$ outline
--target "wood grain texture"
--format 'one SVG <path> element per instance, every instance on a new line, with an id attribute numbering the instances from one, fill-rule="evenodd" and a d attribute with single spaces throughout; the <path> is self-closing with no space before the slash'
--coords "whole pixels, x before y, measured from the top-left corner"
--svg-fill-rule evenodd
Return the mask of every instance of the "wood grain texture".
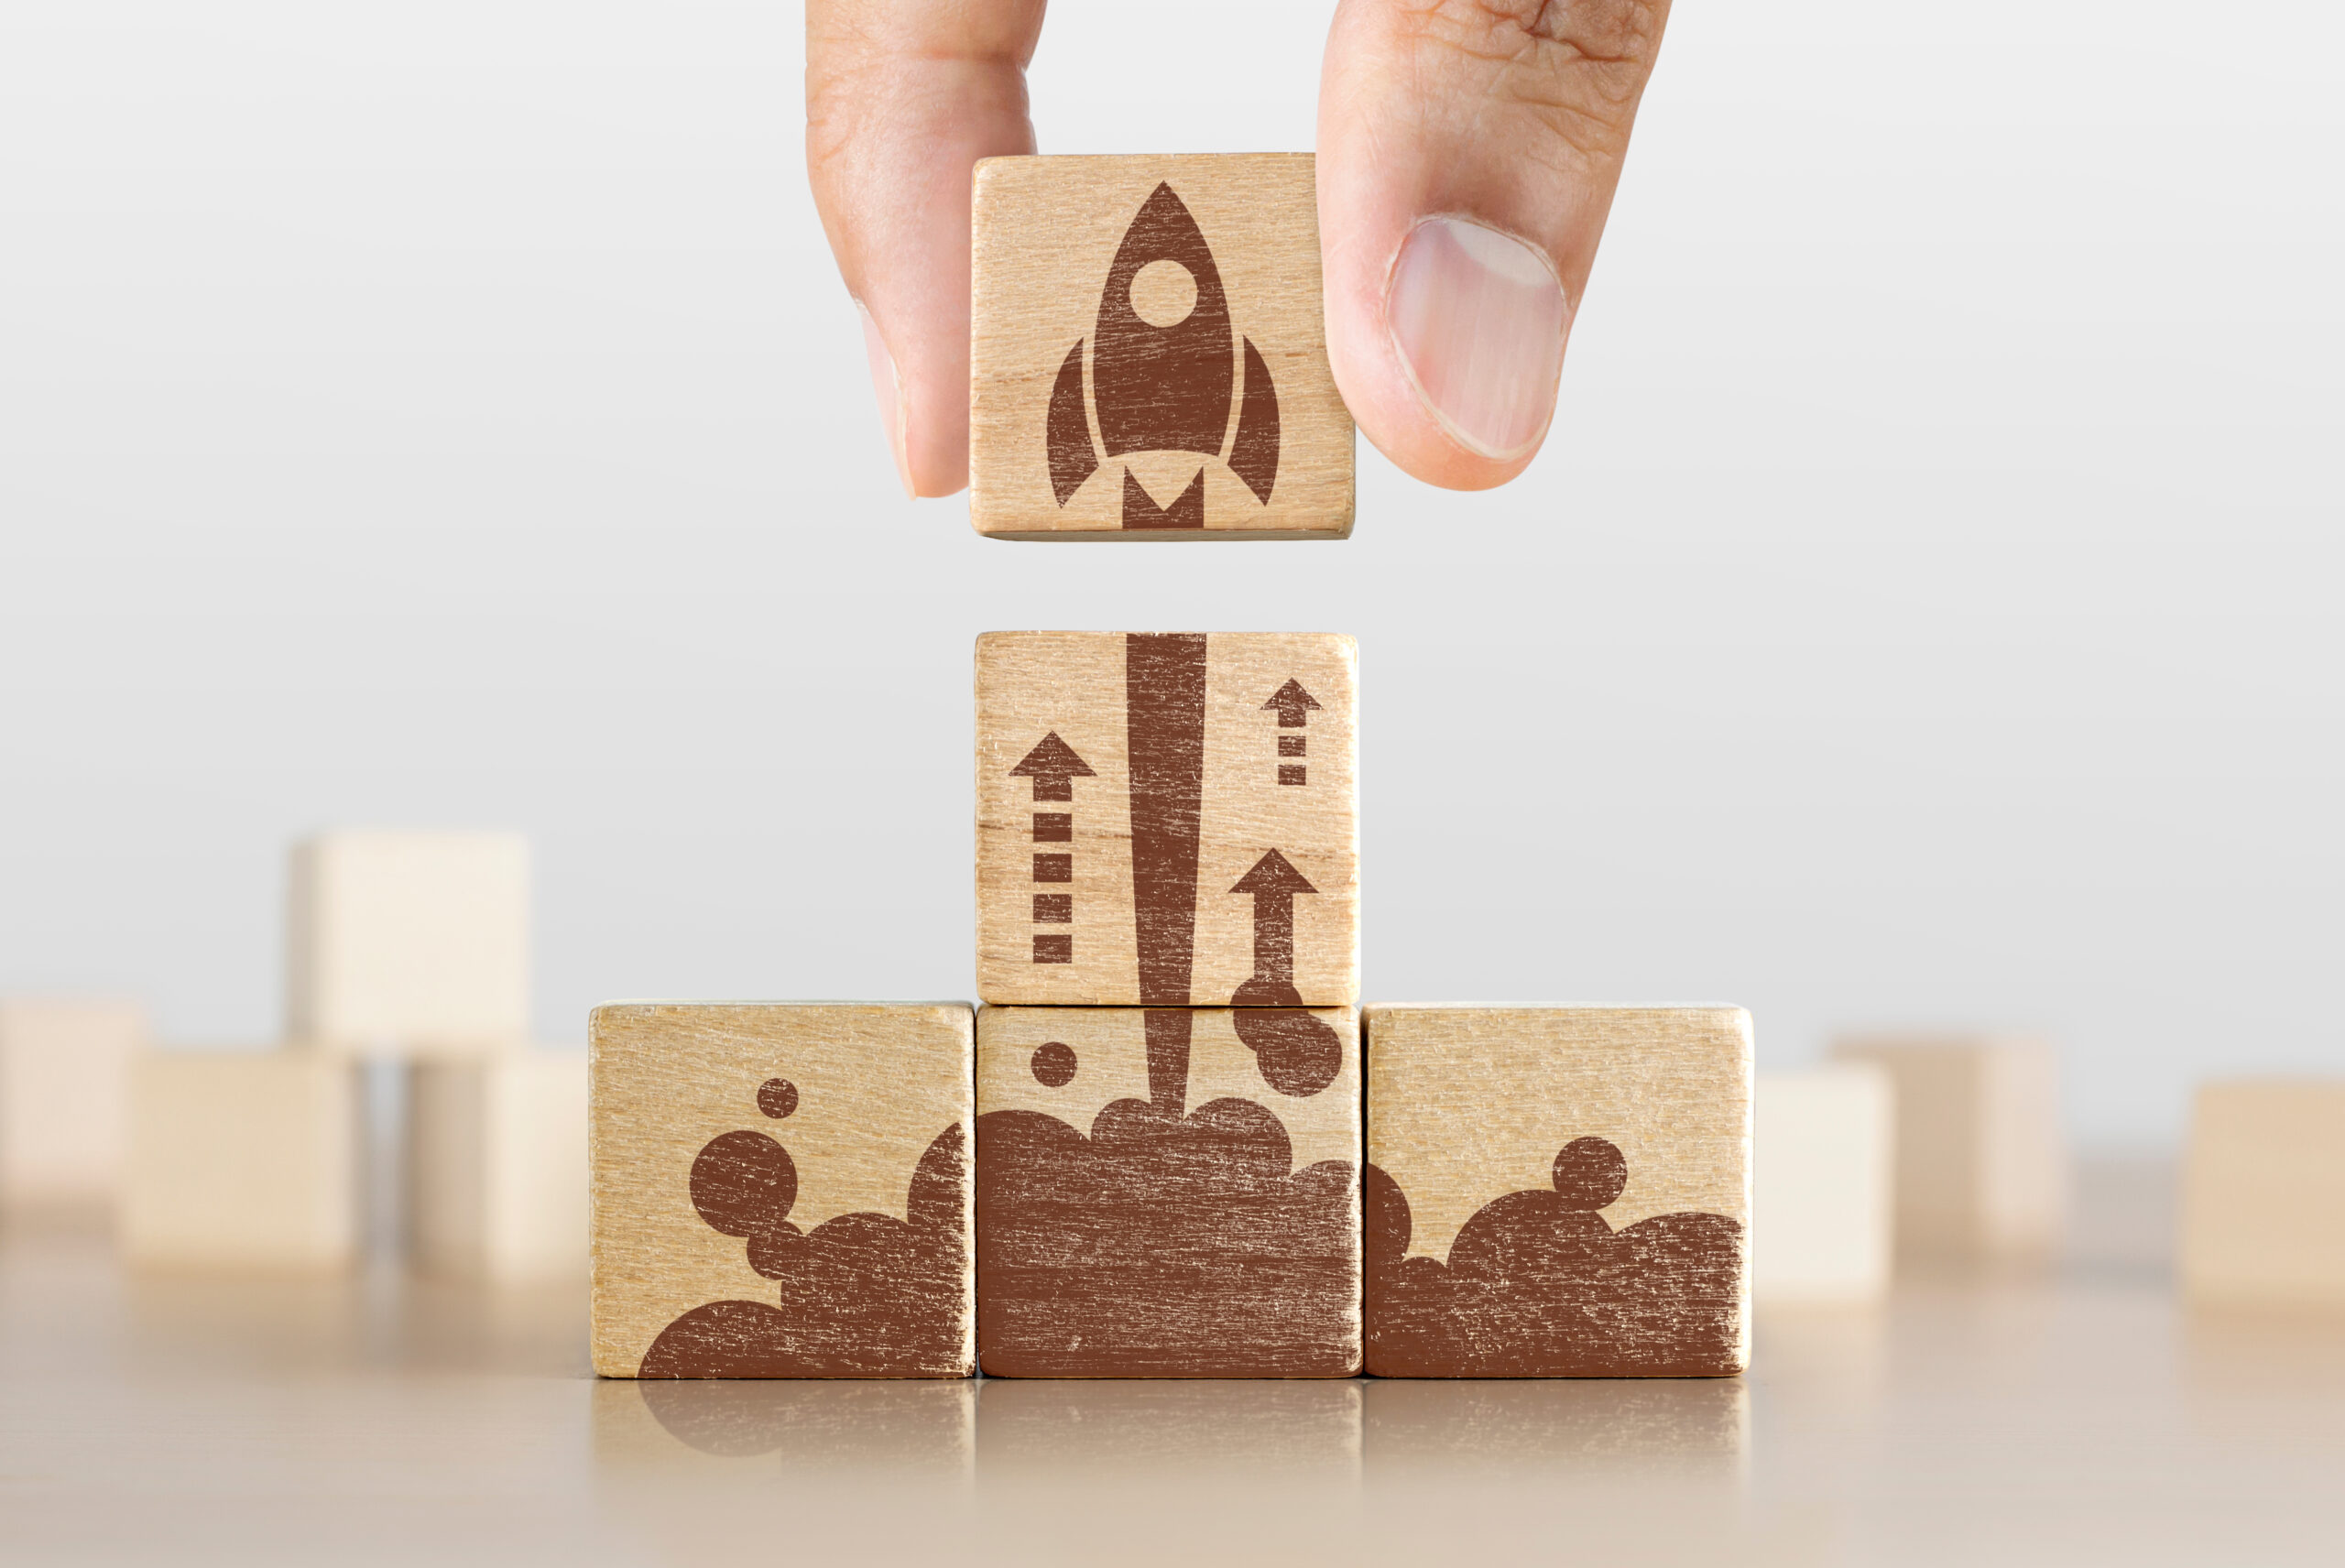
<path id="1" fill-rule="evenodd" d="M 1348 534 L 1354 511 L 1354 427 L 1326 363 L 1314 159 L 1309 154 L 992 158 L 977 163 L 974 181 L 971 371 L 971 521 L 981 533 L 1012 539 L 1341 539 Z"/>
<path id="2" fill-rule="evenodd" d="M 1322 633 L 1151 634 L 1003 631 L 981 636 L 976 648 L 978 980 L 980 996 L 995 1004 L 1351 1006 L 1358 995 L 1356 650 L 1350 637 Z"/>
<path id="3" fill-rule="evenodd" d="M 145 1052 L 131 1062 L 122 1218 L 124 1254 L 137 1266 L 263 1272 L 332 1271 L 353 1265 L 359 1247 L 359 1164 L 361 1145 L 355 1070 L 352 1064 L 313 1051 L 171 1051 Z"/>
<path id="4" fill-rule="evenodd" d="M 1011 1377 L 1348 1377 L 1360 1369 L 1359 1066 L 1358 1016 L 1351 1010 L 985 1007 L 978 1016 L 977 1201 L 980 1343 L 987 1374 Z M 1334 1052 L 1326 1070 L 1300 1083 L 1268 1062 L 1283 1041 L 1240 1032 L 1267 1020 L 1316 1032 Z M 1179 1038 L 1178 1071 L 1167 1066 L 1165 1043 Z"/>
<path id="5" fill-rule="evenodd" d="M 623 1003 L 595 1008 L 590 1025 L 593 1193 L 592 1340 L 594 1368 L 605 1377 L 964 1377 L 975 1369 L 975 1311 L 969 1167 L 973 1013 L 965 1004 Z"/>
<path id="6" fill-rule="evenodd" d="M 2039 1264 L 2056 1252 L 2064 1233 L 2068 1204 L 2068 1161 L 2059 1119 L 2056 1056 L 2048 1042 L 2018 1037 L 1881 1035 L 1848 1038 L 1835 1043 L 1834 1055 L 1840 1060 L 1872 1062 L 1891 1073 L 1896 1091 L 1895 1250 L 1904 1262 Z"/>
<path id="7" fill-rule="evenodd" d="M 1751 1033 L 1747 1013 L 1724 1007 L 1373 1007 L 1363 1015 L 1367 1058 L 1367 1368 L 1373 1375 L 1444 1377 L 1728 1375 L 1748 1361 Z"/>
<path id="8" fill-rule="evenodd" d="M 2206 1305 L 2329 1310 L 2345 1308 L 2345 1079 L 2238 1080 L 2202 1085 L 2196 1097 L 2184 1176 L 2180 1224 L 2179 1270 L 2184 1290 L 2193 1301 Z"/>

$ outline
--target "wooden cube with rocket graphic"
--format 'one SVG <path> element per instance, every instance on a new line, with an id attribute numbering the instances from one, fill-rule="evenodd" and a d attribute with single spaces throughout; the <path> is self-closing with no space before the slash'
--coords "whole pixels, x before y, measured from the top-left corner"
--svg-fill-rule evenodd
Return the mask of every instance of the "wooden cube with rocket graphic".
<path id="1" fill-rule="evenodd" d="M 602 1006 L 591 1014 L 592 1345 L 594 1368 L 605 1377 L 965 1377 L 976 1369 L 971 1144 L 973 1011 L 966 1004 L 628 1003 Z"/>
<path id="2" fill-rule="evenodd" d="M 1016 157 L 981 159 L 974 173 L 970 441 L 972 523 L 980 533 L 1005 538 L 1343 539 L 1354 512 L 1354 427 L 1326 360 L 1314 158 L 1306 153 L 1201 156 Z"/>
<path id="3" fill-rule="evenodd" d="M 1355 1005 L 1358 975 L 1355 644 L 1334 634 L 1003 632 L 981 636 L 976 647 L 978 987 L 987 1004 L 1288 1008 Z"/>
<path id="4" fill-rule="evenodd" d="M 1740 1007 L 1374 1007 L 1365 1010 L 1367 1162 L 1363 1174 L 1367 1371 L 1373 1376 L 1444 1377 L 1730 1376 L 1748 1365 L 1752 1059 L 1751 1019 Z"/>

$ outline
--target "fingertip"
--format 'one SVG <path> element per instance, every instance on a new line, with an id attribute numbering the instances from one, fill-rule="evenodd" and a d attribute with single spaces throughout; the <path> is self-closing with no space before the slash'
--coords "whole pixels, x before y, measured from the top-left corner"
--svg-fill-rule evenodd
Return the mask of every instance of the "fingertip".
<path id="1" fill-rule="evenodd" d="M 903 389 L 894 359 L 868 309 L 858 299 L 854 301 L 863 332 L 867 363 L 883 429 L 899 482 L 908 498 L 918 495 L 907 458 Z"/>
<path id="2" fill-rule="evenodd" d="M 1413 478 L 1447 488 L 1475 491 L 1504 484 L 1524 471 L 1543 445 L 1554 419 L 1570 312 L 1564 290 L 1544 257 L 1522 241 L 1470 220 L 1442 215 L 1395 224 L 1380 261 L 1359 256 L 1338 265 L 1330 247 L 1327 334 L 1333 376 L 1363 435 Z"/>

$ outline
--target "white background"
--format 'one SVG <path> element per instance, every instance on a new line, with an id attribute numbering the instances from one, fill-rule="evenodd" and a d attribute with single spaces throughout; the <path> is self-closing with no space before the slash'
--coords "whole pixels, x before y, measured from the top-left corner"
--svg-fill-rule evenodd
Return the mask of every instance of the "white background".
<path id="1" fill-rule="evenodd" d="M 2345 12 L 2307 0 L 2226 12 L 2163 2 L 1681 5 L 1570 354 L 1554 438 L 1523 481 L 1481 496 L 1417 486 L 1363 445 L 1358 531 L 1348 544 L 1053 547 L 978 540 L 960 503 L 900 499 L 875 419 L 857 327 L 813 216 L 801 165 L 801 16 L 785 5 L 0 0 L 0 986 L 138 992 L 179 1040 L 261 1040 L 278 1028 L 283 848 L 322 824 L 518 826 L 538 845 L 538 1026 L 574 1041 L 594 1000 L 627 996 L 946 996 L 972 990 L 969 644 L 996 626 L 1345 629 L 1362 643 L 1368 988 L 1371 999 L 1707 998 L 1751 1006 L 1767 1064 L 1802 1061 L 1846 1026 L 1973 1023 L 2045 1029 L 2064 1045 L 2071 1123 L 2088 1142 L 2171 1142 L 2195 1076 L 2285 1066 L 2342 1069 L 2345 516 Z M 1045 151 L 1307 148 L 1325 10 L 1268 2 L 1161 7 L 1062 3 L 1032 73 Z"/>

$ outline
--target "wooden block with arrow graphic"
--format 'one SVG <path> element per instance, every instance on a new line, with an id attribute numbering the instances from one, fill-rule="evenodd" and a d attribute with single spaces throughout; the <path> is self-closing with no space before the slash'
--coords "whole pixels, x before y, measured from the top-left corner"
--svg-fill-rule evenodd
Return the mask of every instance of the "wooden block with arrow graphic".
<path id="1" fill-rule="evenodd" d="M 1353 1009 L 986 1007 L 977 1015 L 977 1278 L 984 1372 L 1009 1377 L 1349 1377 L 1360 1369 L 1359 1031 Z"/>
<path id="2" fill-rule="evenodd" d="M 1357 653 L 1348 636 L 1302 633 L 1161 634 L 1004 632 L 983 635 L 976 645 L 978 986 L 988 1004 L 1282 1008 L 1353 1006 L 1358 1000 Z"/>
<path id="3" fill-rule="evenodd" d="M 980 160 L 974 178 L 971 357 L 971 520 L 979 532 L 1003 538 L 1343 539 L 1354 516 L 1354 427 L 1326 361 L 1314 158 L 1307 153 L 1203 156 L 1020 157 Z"/>
<path id="4" fill-rule="evenodd" d="M 1375 1376 L 1442 1377 L 1730 1376 L 1748 1364 L 1752 1057 L 1750 1016 L 1734 1007 L 1376 1007 L 1365 1010 L 1367 1164 L 1363 1172 L 1367 1371 Z"/>

